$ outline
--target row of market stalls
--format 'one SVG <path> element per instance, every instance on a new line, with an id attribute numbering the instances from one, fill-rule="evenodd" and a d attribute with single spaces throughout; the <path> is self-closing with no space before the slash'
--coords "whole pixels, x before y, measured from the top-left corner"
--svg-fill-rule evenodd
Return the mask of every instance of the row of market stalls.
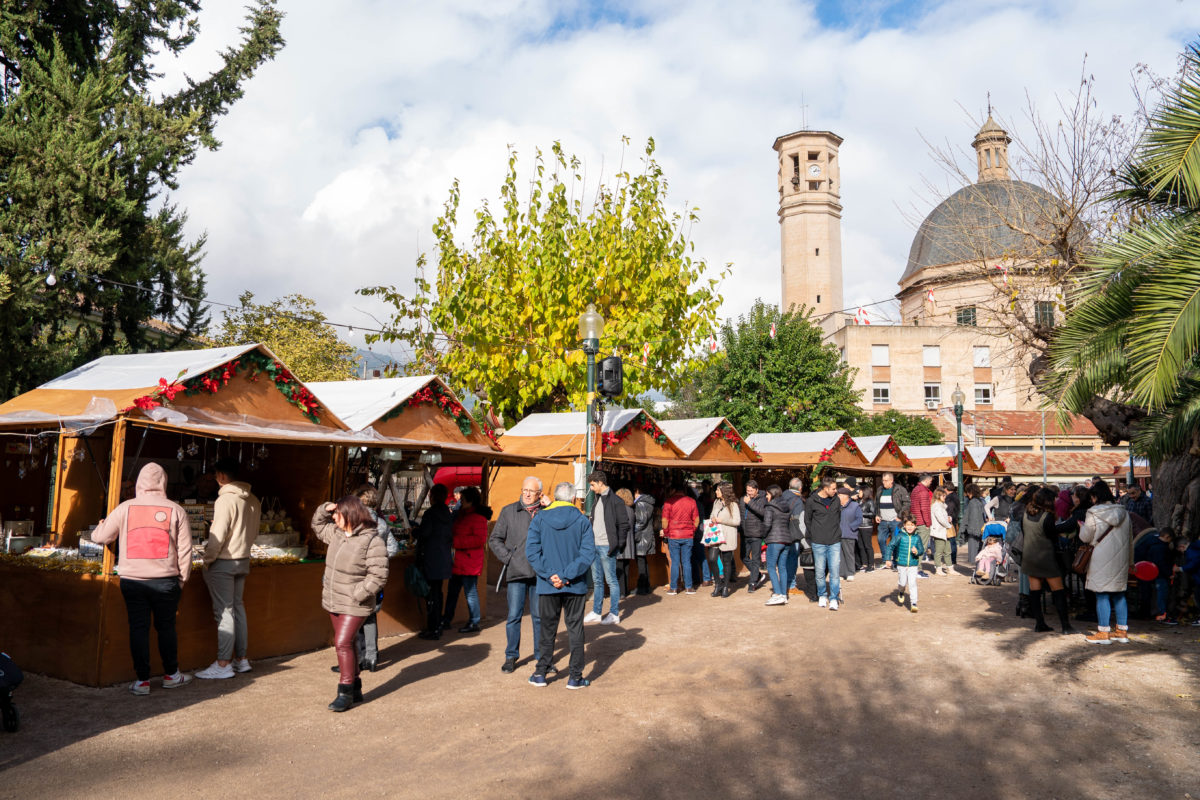
<path id="1" fill-rule="evenodd" d="M 168 470 L 170 495 L 188 509 L 196 540 L 204 539 L 216 485 L 211 466 L 218 457 L 233 457 L 264 506 L 263 546 L 246 587 L 251 659 L 321 648 L 329 641 L 328 621 L 319 607 L 323 550 L 307 526 L 316 505 L 340 496 L 372 477 L 386 492 L 384 511 L 403 534 L 408 506 L 419 510 L 439 468 L 475 475 L 494 508 L 517 499 L 521 481 L 532 473 L 549 488 L 562 481 L 585 485 L 586 434 L 584 413 L 532 414 L 500 437 L 477 422 L 445 383 L 435 376 L 304 384 L 264 345 L 247 346 L 101 358 L 0 405 L 0 438 L 6 450 L 0 466 L 0 516 L 7 541 L 26 536 L 49 545 L 23 557 L 0 556 L 0 617 L 7 621 L 0 644 L 35 671 L 89 685 L 104 685 L 129 678 L 127 627 L 111 550 L 89 544 L 88 531 L 131 492 L 139 469 L 152 460 Z M 724 417 L 659 422 L 642 409 L 611 409 L 595 429 L 592 453 L 616 482 L 665 488 L 675 473 L 730 475 L 738 486 L 750 475 L 764 478 L 831 469 L 846 475 L 950 470 L 953 448 L 899 448 L 889 436 L 853 439 L 844 431 L 743 436 Z M 180 662 L 186 669 L 209 662 L 215 641 L 209 596 L 198 575 L 183 589 L 178 620 Z M 379 624 L 383 635 L 417 630 L 423 624 L 421 604 L 400 584 L 413 554 L 404 550 L 393 563 Z M 1002 475 L 1003 465 L 993 453 L 966 451 L 968 475 Z M 59 558 L 64 548 L 99 558 Z"/>

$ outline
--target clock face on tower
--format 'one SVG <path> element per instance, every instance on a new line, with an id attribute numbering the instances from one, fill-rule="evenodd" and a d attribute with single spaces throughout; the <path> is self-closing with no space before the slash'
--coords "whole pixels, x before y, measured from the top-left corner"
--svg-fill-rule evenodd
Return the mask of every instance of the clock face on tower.
<path id="1" fill-rule="evenodd" d="M 816 164 L 811 164 L 808 169 L 808 173 L 811 177 L 816 178 L 821 175 L 821 169 L 820 165 Z"/>

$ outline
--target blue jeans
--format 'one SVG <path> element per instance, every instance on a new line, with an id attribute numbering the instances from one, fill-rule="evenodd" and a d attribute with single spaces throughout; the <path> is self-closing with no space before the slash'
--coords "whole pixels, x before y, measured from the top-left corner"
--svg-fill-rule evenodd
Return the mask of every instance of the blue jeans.
<path id="1" fill-rule="evenodd" d="M 460 586 L 466 598 L 469 615 L 469 623 L 475 625 L 480 623 L 481 616 L 478 589 L 478 575 L 452 575 L 450 579 L 443 625 L 449 628 L 456 611 L 458 595 Z"/>
<path id="2" fill-rule="evenodd" d="M 694 589 L 691 567 L 692 548 L 693 544 L 692 539 L 688 537 L 679 539 L 671 538 L 667 539 L 670 564 L 669 579 L 669 590 L 675 590 L 681 578 L 687 590 Z"/>
<path id="3" fill-rule="evenodd" d="M 834 600 L 840 600 L 840 575 L 841 545 L 840 541 L 830 545 L 812 543 L 817 593 L 820 596 L 824 596 Z M 829 573 L 829 586 L 827 592 L 826 583 L 826 568 Z"/>
<path id="4" fill-rule="evenodd" d="M 766 569 L 774 594 L 787 595 L 789 585 L 786 581 L 787 570 L 786 565 L 791 547 L 787 544 L 772 543 L 767 545 Z"/>
<path id="5" fill-rule="evenodd" d="M 1168 613 L 1168 599 L 1170 584 L 1170 578 L 1160 576 L 1154 580 L 1154 586 L 1156 594 L 1156 613 L 1160 615 Z"/>
<path id="6" fill-rule="evenodd" d="M 794 587 L 799 588 L 797 582 L 797 576 L 799 565 L 799 557 L 802 547 L 801 542 L 795 542 L 787 546 L 786 563 L 784 577 L 788 589 Z"/>
<path id="7" fill-rule="evenodd" d="M 602 611 L 605 585 L 608 586 L 610 598 L 610 612 L 619 616 L 619 605 L 620 593 L 616 570 L 616 558 L 608 556 L 606 552 L 597 551 L 592 565 L 593 595 L 593 612 L 600 615 Z"/>
<path id="8" fill-rule="evenodd" d="M 888 554 L 887 543 L 890 537 L 896 533 L 898 525 L 898 520 L 881 520 L 878 524 L 877 536 L 881 558 L 884 562 L 888 560 Z"/>
<path id="9" fill-rule="evenodd" d="M 507 600 L 508 614 L 506 624 L 506 644 L 505 659 L 518 659 L 521 631 L 521 622 L 527 601 L 529 606 L 533 635 L 533 651 L 535 655 L 539 652 L 540 634 L 540 625 L 539 604 L 535 593 L 536 583 L 535 579 L 521 580 L 510 580 L 507 584 Z"/>
<path id="10" fill-rule="evenodd" d="M 1098 627 L 1108 629 L 1110 622 L 1111 612 L 1115 610 L 1117 627 L 1127 628 L 1128 620 L 1127 598 L 1124 592 L 1095 592 Z"/>

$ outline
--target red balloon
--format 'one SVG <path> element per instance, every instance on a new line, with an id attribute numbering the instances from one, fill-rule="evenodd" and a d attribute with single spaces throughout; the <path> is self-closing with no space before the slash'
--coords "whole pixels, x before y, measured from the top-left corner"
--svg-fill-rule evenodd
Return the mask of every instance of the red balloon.
<path id="1" fill-rule="evenodd" d="M 1147 561 L 1141 561 L 1134 564 L 1132 571 L 1136 578 L 1140 581 L 1151 581 L 1158 577 L 1159 571 L 1157 567 L 1154 563 Z"/>

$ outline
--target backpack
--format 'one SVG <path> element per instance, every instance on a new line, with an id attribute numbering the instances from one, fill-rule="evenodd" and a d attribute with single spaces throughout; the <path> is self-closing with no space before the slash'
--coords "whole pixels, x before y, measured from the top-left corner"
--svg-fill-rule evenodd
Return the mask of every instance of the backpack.
<path id="1" fill-rule="evenodd" d="M 414 595 L 419 598 L 428 598 L 430 591 L 430 587 L 420 568 L 415 564 L 411 564 L 406 569 L 404 575 L 405 584 L 408 590 Z"/>

